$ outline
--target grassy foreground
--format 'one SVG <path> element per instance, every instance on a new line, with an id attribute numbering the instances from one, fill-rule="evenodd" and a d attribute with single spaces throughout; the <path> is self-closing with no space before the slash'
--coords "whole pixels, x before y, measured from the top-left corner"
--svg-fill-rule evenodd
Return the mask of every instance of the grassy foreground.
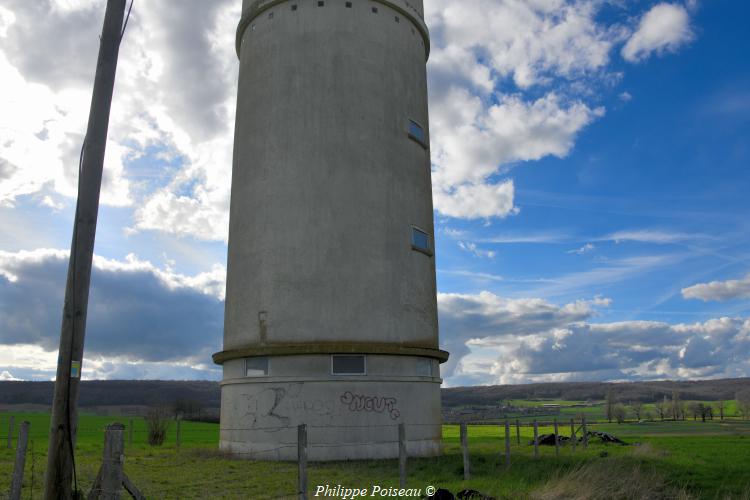
<path id="1" fill-rule="evenodd" d="M 604 424 L 591 426 L 593 430 L 612 432 L 628 442 L 641 445 L 624 447 L 593 444 L 586 450 L 564 447 L 556 459 L 554 447 L 541 447 L 541 458 L 535 461 L 529 442 L 532 430 L 523 427 L 521 445 L 512 440 L 513 466 L 507 471 L 501 462 L 500 453 L 505 447 L 498 426 L 469 426 L 472 479 L 464 482 L 457 426 L 444 426 L 444 456 L 437 458 L 408 460 L 408 487 L 425 489 L 428 485 L 447 488 L 454 492 L 470 487 L 499 498 L 607 498 L 705 498 L 710 499 L 749 498 L 750 480 L 747 470 L 750 459 L 750 422 L 714 422 L 653 422 L 638 424 Z M 134 445 L 128 446 L 127 430 L 125 472 L 148 498 L 296 498 L 296 463 L 270 463 L 235 460 L 217 452 L 218 425 L 182 422 L 182 446 L 178 450 L 174 444 L 175 425 L 171 425 L 165 446 L 153 448 L 146 444 L 145 425 L 141 419 L 134 419 Z M 311 499 L 318 485 L 341 485 L 351 488 L 398 487 L 398 467 L 395 459 L 357 462 L 311 463 L 308 471 Z M 82 415 L 77 450 L 77 475 L 80 488 L 87 493 L 101 463 L 104 426 L 117 418 Z M 48 418 L 47 414 L 15 414 L 17 430 L 21 420 L 31 421 L 30 448 L 26 464 L 23 498 L 41 498 L 46 457 Z M 9 415 L 0 413 L 0 499 L 7 495 L 15 452 L 5 447 Z M 128 426 L 131 418 L 125 417 L 118 420 Z M 561 434 L 568 435 L 568 430 L 561 427 Z"/>

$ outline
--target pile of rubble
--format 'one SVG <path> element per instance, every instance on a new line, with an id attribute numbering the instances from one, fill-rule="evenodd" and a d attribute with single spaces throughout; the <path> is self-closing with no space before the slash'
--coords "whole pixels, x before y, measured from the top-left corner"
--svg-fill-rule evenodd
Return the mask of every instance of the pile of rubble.
<path id="1" fill-rule="evenodd" d="M 627 445 L 627 443 L 613 435 L 608 433 L 596 431 L 587 431 L 589 442 L 591 442 L 591 438 L 598 439 L 605 444 L 612 444 Z M 555 446 L 555 434 L 543 434 L 538 437 L 539 445 L 551 446 Z M 571 438 L 567 436 L 558 435 L 558 442 L 562 445 L 569 443 Z M 577 438 L 577 442 L 582 442 L 583 438 L 582 436 Z M 528 443 L 532 446 L 535 444 L 533 440 Z"/>

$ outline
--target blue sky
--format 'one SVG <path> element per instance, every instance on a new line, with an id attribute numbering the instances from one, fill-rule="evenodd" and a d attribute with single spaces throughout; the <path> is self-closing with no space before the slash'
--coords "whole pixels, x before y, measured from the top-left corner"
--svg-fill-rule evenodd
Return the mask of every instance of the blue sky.
<path id="1" fill-rule="evenodd" d="M 482 0 L 426 0 L 425 16 L 433 39 L 428 71 L 441 343 L 453 355 L 442 371 L 446 385 L 573 380 L 625 380 L 743 376 L 750 375 L 750 203 L 746 194 L 750 186 L 750 64 L 746 56 L 748 4 L 728 1 Z M 237 62 L 232 46 L 240 1 L 189 1 L 189 8 L 173 11 L 166 2 L 142 1 L 135 8 L 122 49 L 108 146 L 98 232 L 84 375 L 89 378 L 219 378 L 209 354 L 220 350 Z M 0 379 L 48 379 L 53 377 L 67 253 L 71 233 L 77 156 L 85 126 L 103 6 L 103 0 L 0 0 L 0 315 Z"/>

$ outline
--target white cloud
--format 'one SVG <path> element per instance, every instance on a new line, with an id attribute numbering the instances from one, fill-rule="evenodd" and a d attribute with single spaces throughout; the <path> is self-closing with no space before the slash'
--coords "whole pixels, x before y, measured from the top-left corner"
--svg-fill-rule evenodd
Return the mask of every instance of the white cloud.
<path id="1" fill-rule="evenodd" d="M 736 280 L 718 281 L 714 281 L 707 283 L 698 284 L 682 289 L 682 294 L 685 299 L 699 299 L 705 301 L 721 301 L 737 299 L 746 299 L 750 298 L 750 273 L 743 278 Z"/>
<path id="2" fill-rule="evenodd" d="M 581 247 L 577 249 L 570 250 L 566 253 L 572 253 L 576 254 L 581 255 L 594 251 L 596 247 L 594 244 L 590 243 L 586 243 Z"/>
<path id="3" fill-rule="evenodd" d="M 17 381 L 22 379 L 15 378 L 9 371 L 5 370 L 1 372 L 0 373 L 0 381 Z"/>
<path id="4" fill-rule="evenodd" d="M 54 25 L 58 18 L 54 11 L 40 15 L 37 11 L 40 1 L 15 5 L 11 16 L 2 15 L 3 20 L 11 19 L 2 30 L 5 34 L 0 57 L 0 106 L 4 110 L 0 117 L 0 204 L 13 206 L 18 197 L 39 192 L 54 192 L 71 198 L 76 194 L 79 153 L 83 140 L 90 100 L 90 90 L 80 82 L 60 87 L 50 85 L 46 78 L 65 79 L 64 75 L 76 72 L 81 59 L 93 52 L 89 73 L 95 68 L 95 50 L 84 51 L 74 58 L 58 53 L 60 39 L 52 39 L 50 34 L 39 37 L 32 32 L 53 32 L 72 45 L 89 37 L 95 49 L 96 31 L 87 26 Z M 108 140 L 102 189 L 102 203 L 117 206 L 126 206 L 132 202 L 129 181 L 124 175 L 124 164 L 130 151 L 117 140 Z M 46 50 L 50 53 L 39 60 L 40 50 Z M 94 17 L 87 15 L 77 17 L 82 22 Z M 46 41 L 54 45 L 42 47 Z"/>
<path id="5" fill-rule="evenodd" d="M 674 52 L 682 46 L 692 40 L 694 35 L 690 25 L 689 14 L 683 6 L 677 4 L 661 3 L 651 8 L 641 19 L 638 29 L 632 35 L 621 51 L 622 57 L 631 62 L 637 62 L 645 59 L 655 53 L 660 54 L 667 52 Z"/>
<path id="6" fill-rule="evenodd" d="M 576 134 L 594 119 L 604 114 L 603 108 L 592 109 L 580 101 L 564 105 L 556 94 L 550 93 L 529 103 L 516 96 L 500 96 L 497 104 L 486 106 L 480 97 L 473 95 L 464 89 L 451 89 L 441 102 L 434 103 L 431 109 L 431 140 L 433 148 L 433 194 L 435 207 L 442 214 L 454 217 L 469 218 L 503 217 L 517 213 L 514 203 L 514 189 L 512 180 L 497 182 L 488 180 L 492 175 L 508 171 L 512 162 L 537 160 L 549 155 L 564 157 L 572 148 Z"/>
<path id="7" fill-rule="evenodd" d="M 459 241 L 458 244 L 461 249 L 477 257 L 484 258 L 493 258 L 496 256 L 496 252 L 492 251 L 484 250 L 480 248 L 473 242 L 469 242 Z"/>
<path id="8" fill-rule="evenodd" d="M 226 240 L 237 63 L 234 51 L 234 29 L 241 5 L 227 0 L 209 2 L 189 0 L 178 9 L 158 2 L 140 9 L 136 3 L 121 49 L 109 131 L 101 203 L 130 206 L 139 197 L 134 227 L 218 240 Z M 39 193 L 42 204 L 60 206 L 54 195 L 75 196 L 78 154 L 86 124 L 104 2 L 100 0 L 33 1 L 9 0 L 0 17 L 0 32 L 5 34 L 0 55 L 0 104 L 5 112 L 0 117 L 0 203 L 13 204 L 19 196 Z M 150 155 L 177 163 L 178 167 L 162 174 L 169 181 L 155 186 L 142 180 L 131 170 L 130 161 Z M 170 217 L 159 217 L 164 210 Z"/>
<path id="9" fill-rule="evenodd" d="M 719 318 L 691 324 L 673 324 L 649 321 L 627 321 L 612 323 L 591 323 L 597 308 L 611 305 L 608 299 L 598 298 L 588 301 L 579 301 L 560 306 L 538 299 L 506 299 L 487 292 L 474 295 L 440 294 L 439 300 L 442 342 L 452 352 L 452 358 L 442 371 L 450 386 L 467 380 L 473 383 L 496 384 L 575 380 L 610 380 L 744 376 L 750 373 L 750 363 L 745 356 L 750 343 L 750 320 L 741 318 Z"/>
<path id="10" fill-rule="evenodd" d="M 546 2 L 530 2 L 479 0 L 470 9 L 460 3 L 438 0 L 426 4 L 426 18 L 432 34 L 433 46 L 428 68 L 429 73 L 434 207 L 443 215 L 471 219 L 509 216 L 516 213 L 512 180 L 496 180 L 492 176 L 507 173 L 516 163 L 537 160 L 550 155 L 564 157 L 569 153 L 579 132 L 604 113 L 604 108 L 587 104 L 567 91 L 567 87 L 583 89 L 605 77 L 611 46 L 621 37 L 621 28 L 599 25 L 595 19 L 599 7 L 596 2 L 555 0 Z M 554 91 L 535 91 L 533 99 L 524 93 L 534 87 L 550 86 L 559 79 Z M 504 90 L 509 78 L 521 92 Z"/>
<path id="11" fill-rule="evenodd" d="M 560 307 L 544 300 L 536 298 L 520 299 L 508 299 L 486 291 L 477 294 L 458 294 L 438 293 L 438 308 L 440 316 L 441 343 L 452 355 L 442 369 L 443 376 L 452 376 L 456 367 L 464 356 L 470 352 L 467 343 L 474 339 L 507 336 L 508 341 L 520 336 L 532 335 L 537 332 L 563 326 L 593 317 L 596 307 L 607 307 L 610 299 L 598 298 L 573 302 Z"/>
<path id="12" fill-rule="evenodd" d="M 433 0 L 426 3 L 426 19 L 437 45 L 432 57 L 435 68 L 459 78 L 466 78 L 474 84 L 488 89 L 492 88 L 490 72 L 496 72 L 503 77 L 511 77 L 519 87 L 528 87 L 546 79 L 551 75 L 571 77 L 601 69 L 607 64 L 609 51 L 617 36 L 611 29 L 597 23 L 595 19 L 598 8 L 597 2 L 556 0 L 521 2 L 517 1 L 475 0 L 469 9 L 463 4 L 447 0 Z M 484 56 L 486 64 L 478 64 L 472 61 L 478 55 Z"/>
<path id="13" fill-rule="evenodd" d="M 658 230 L 645 229 L 643 230 L 628 230 L 618 231 L 598 239 L 600 241 L 613 241 L 617 243 L 629 241 L 634 242 L 662 244 L 667 244 L 699 239 L 705 238 L 705 236 L 700 234 L 691 234 Z"/>

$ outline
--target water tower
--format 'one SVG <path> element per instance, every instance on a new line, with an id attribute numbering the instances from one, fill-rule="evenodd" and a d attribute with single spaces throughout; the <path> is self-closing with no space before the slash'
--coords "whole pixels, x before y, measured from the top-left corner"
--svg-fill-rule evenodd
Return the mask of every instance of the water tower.
<path id="1" fill-rule="evenodd" d="M 405 423 L 408 454 L 426 456 L 440 453 L 441 431 L 439 364 L 449 356 L 438 348 L 438 331 L 426 77 L 429 37 L 423 18 L 422 0 L 244 0 L 236 41 L 240 65 L 232 182 L 224 340 L 224 350 L 214 355 L 214 362 L 223 365 L 220 448 L 257 459 L 279 460 L 296 458 L 297 424 L 308 424 L 308 453 L 311 460 L 382 458 L 398 456 L 398 423 Z"/>

